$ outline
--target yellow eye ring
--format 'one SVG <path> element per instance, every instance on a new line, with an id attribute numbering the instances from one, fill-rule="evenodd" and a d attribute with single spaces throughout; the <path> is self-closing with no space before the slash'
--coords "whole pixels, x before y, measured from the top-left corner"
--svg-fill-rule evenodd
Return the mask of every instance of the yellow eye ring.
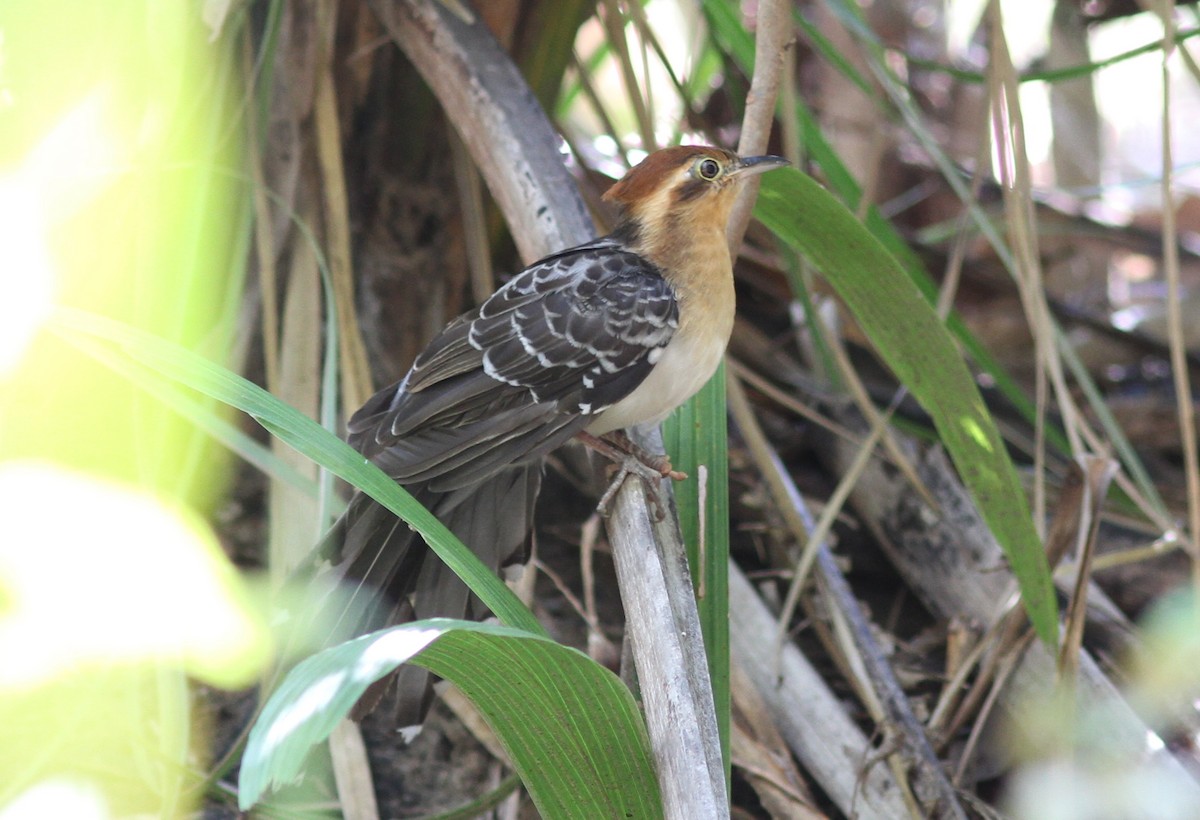
<path id="1" fill-rule="evenodd" d="M 710 158 L 705 158 L 698 162 L 695 167 L 696 173 L 700 178 L 709 181 L 716 179 L 720 175 L 721 169 L 721 165 L 717 160 Z"/>

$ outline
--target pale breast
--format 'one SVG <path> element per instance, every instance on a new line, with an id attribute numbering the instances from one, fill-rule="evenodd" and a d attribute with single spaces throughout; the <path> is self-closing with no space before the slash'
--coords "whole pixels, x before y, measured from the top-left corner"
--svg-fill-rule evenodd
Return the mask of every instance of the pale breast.
<path id="1" fill-rule="evenodd" d="M 690 240 L 681 243 L 677 237 L 660 237 L 662 246 L 654 254 L 664 269 L 689 272 L 687 276 L 673 283 L 679 306 L 679 326 L 644 381 L 628 395 L 599 414 L 587 428 L 588 432 L 598 435 L 636 425 L 659 422 L 698 391 L 714 373 L 724 355 L 733 327 L 735 311 L 735 296 L 731 265 L 722 218 L 704 220 L 712 229 L 684 231 Z"/>
<path id="2" fill-rule="evenodd" d="M 661 356 L 645 380 L 627 396 L 600 414 L 587 429 L 594 436 L 636 425 L 660 422 L 677 407 L 691 397 L 707 382 L 718 366 L 728 343 L 732 322 L 718 321 L 699 332 L 686 333 L 683 327 L 662 351 Z"/>

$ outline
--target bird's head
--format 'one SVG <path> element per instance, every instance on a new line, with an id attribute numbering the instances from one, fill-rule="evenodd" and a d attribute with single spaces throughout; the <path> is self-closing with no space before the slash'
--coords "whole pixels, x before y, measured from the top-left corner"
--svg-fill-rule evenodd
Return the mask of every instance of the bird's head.
<path id="1" fill-rule="evenodd" d="M 724 231 L 734 199 L 743 182 L 754 175 L 788 164 L 786 159 L 775 156 L 741 157 L 724 149 L 702 146 L 679 146 L 660 150 L 650 154 L 605 193 L 604 199 L 621 206 L 623 224 L 643 230 L 693 230 L 699 227 L 712 227 Z"/>

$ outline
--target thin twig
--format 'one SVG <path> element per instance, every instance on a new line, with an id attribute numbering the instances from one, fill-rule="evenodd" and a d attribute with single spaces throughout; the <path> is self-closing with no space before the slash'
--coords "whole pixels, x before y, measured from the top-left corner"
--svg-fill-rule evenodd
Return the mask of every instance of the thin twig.
<path id="1" fill-rule="evenodd" d="M 899 794 L 901 789 L 888 769 L 876 766 L 862 771 L 861 764 L 872 752 L 867 738 L 846 713 L 842 704 L 794 644 L 785 646 L 780 673 L 771 668 L 768 637 L 775 619 L 739 568 L 730 561 L 729 572 L 731 632 L 742 637 L 730 645 L 734 663 L 742 668 L 762 697 L 786 742 L 806 769 L 843 814 L 852 817 L 900 818 L 907 813 Z"/>
<path id="2" fill-rule="evenodd" d="M 766 151 L 773 122 L 784 64 L 784 54 L 794 40 L 790 14 L 791 5 L 780 0 L 759 0 L 756 22 L 756 55 L 751 87 L 747 96 L 738 151 L 743 156 L 760 154 Z M 755 178 L 745 185 L 731 213 L 727 234 L 732 255 L 741 244 L 759 188 L 760 180 Z"/>
<path id="3" fill-rule="evenodd" d="M 1059 653 L 1058 670 L 1061 685 L 1073 690 L 1078 670 L 1078 658 L 1082 647 L 1083 633 L 1087 615 L 1087 603 L 1101 509 L 1112 479 L 1119 465 L 1111 459 L 1086 455 L 1077 459 L 1083 477 L 1082 494 L 1076 531 L 1076 554 L 1079 564 L 1066 619 L 1066 627 Z"/>
<path id="4" fill-rule="evenodd" d="M 1200 456 L 1197 452 L 1196 426 L 1183 325 L 1177 225 L 1173 180 L 1173 149 L 1171 133 L 1171 78 L 1169 60 L 1174 50 L 1174 19 L 1168 10 L 1160 14 L 1164 29 L 1161 70 L 1163 103 L 1161 129 L 1162 178 L 1161 189 L 1163 264 L 1168 293 L 1166 305 L 1171 368 L 1173 374 L 1187 490 L 1188 534 L 1190 540 L 1194 583 L 1200 590 Z"/>
<path id="5" fill-rule="evenodd" d="M 942 775 L 938 761 L 895 678 L 874 641 L 863 615 L 836 567 L 825 543 L 834 517 L 841 508 L 857 479 L 857 471 L 851 466 L 823 511 L 819 521 L 813 522 L 798 492 L 760 429 L 739 383 L 731 375 L 728 386 L 731 412 L 756 461 L 780 512 L 793 531 L 793 536 L 806 546 L 796 569 L 776 627 L 774 661 L 777 674 L 781 674 L 787 625 L 797 602 L 806 575 L 815 562 L 825 583 L 830 589 L 853 638 L 853 646 L 867 673 L 862 694 L 868 704 L 873 698 L 877 719 L 889 721 L 901 730 L 901 746 L 906 753 L 905 763 L 916 766 L 918 782 L 922 785 L 922 803 L 936 806 L 936 817 L 965 817 L 954 796 L 954 791 Z M 883 426 L 873 431 L 859 452 L 864 467 L 874 449 Z M 880 419 L 886 425 L 890 412 Z"/>
<path id="6" fill-rule="evenodd" d="M 929 743 L 921 725 L 913 713 L 907 697 L 899 685 L 879 646 L 857 601 L 828 548 L 823 545 L 818 550 L 817 568 L 828 599 L 845 621 L 869 688 L 879 702 L 885 721 L 892 726 L 906 767 L 911 767 L 918 798 L 924 807 L 921 816 L 944 818 L 965 818 L 966 814 L 959 804 L 954 789 L 944 775 L 940 762 Z"/>
<path id="7" fill-rule="evenodd" d="M 456 185 L 464 239 L 464 248 L 470 275 L 472 295 L 476 303 L 482 304 L 496 288 L 488 239 L 482 187 L 478 171 L 457 134 L 450 132 L 450 141 L 453 171 Z"/>
<path id="8" fill-rule="evenodd" d="M 642 142 L 642 148 L 651 152 L 656 146 L 656 138 L 653 128 L 653 123 L 639 84 L 629 51 L 624 18 L 618 0 L 603 0 L 598 9 L 603 23 L 624 84 L 626 93 L 624 98 L 630 102 L 633 108 Z"/>

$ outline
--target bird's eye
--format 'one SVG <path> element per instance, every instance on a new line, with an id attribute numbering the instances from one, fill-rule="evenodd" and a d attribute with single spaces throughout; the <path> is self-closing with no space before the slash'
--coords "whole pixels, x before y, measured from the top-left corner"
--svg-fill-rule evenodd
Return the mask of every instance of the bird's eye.
<path id="1" fill-rule="evenodd" d="M 699 162 L 696 166 L 696 172 L 701 179 L 711 181 L 717 178 L 721 170 L 720 164 L 714 159 L 708 158 Z"/>

